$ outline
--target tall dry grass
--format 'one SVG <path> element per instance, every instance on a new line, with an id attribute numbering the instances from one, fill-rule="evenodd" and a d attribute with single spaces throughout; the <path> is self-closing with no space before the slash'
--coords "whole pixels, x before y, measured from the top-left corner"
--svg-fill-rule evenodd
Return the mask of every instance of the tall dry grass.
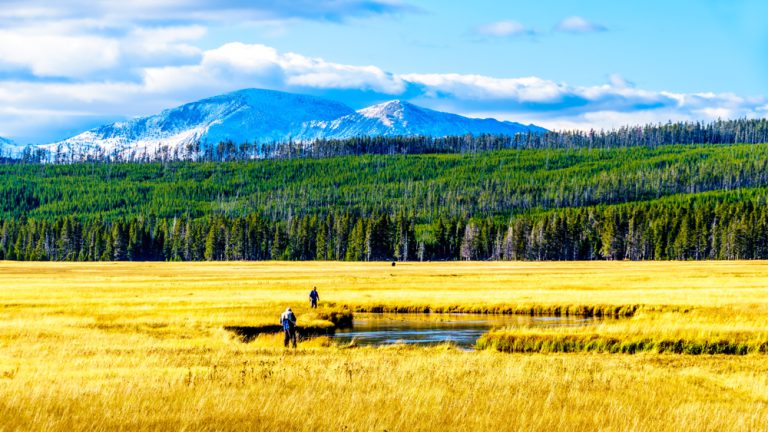
<path id="1" fill-rule="evenodd" d="M 447 307 L 516 307 L 639 306 L 632 319 L 607 322 L 591 329 L 605 334 L 632 335 L 657 334 L 742 336 L 761 332 L 768 308 L 768 265 L 751 263 L 595 263 L 557 264 L 459 263 L 404 265 L 324 263 L 144 264 L 0 264 L 0 430 L 461 430 L 705 430 L 766 430 L 768 425 L 768 363 L 764 354 L 695 356 L 647 353 L 631 356 L 594 353 L 507 354 L 491 351 L 465 352 L 446 346 L 431 348 L 388 347 L 382 349 L 337 347 L 326 337 L 303 342 L 297 350 L 283 350 L 281 337 L 265 335 L 246 345 L 222 326 L 272 324 L 287 304 L 296 309 L 300 323 L 322 318 L 309 312 L 306 296 L 312 285 L 319 286 L 322 312 L 333 312 L 345 306 L 365 308 L 377 305 Z M 559 331 L 588 331 L 581 328 Z"/>

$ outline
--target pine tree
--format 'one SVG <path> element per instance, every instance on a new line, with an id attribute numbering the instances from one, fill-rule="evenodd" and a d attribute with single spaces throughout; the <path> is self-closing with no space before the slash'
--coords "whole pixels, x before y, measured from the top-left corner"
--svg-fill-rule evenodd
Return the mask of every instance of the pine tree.
<path id="1" fill-rule="evenodd" d="M 122 261 L 127 260 L 128 256 L 127 252 L 128 242 L 128 234 L 122 222 L 118 222 L 113 225 L 112 234 L 112 259 L 116 261 Z"/>

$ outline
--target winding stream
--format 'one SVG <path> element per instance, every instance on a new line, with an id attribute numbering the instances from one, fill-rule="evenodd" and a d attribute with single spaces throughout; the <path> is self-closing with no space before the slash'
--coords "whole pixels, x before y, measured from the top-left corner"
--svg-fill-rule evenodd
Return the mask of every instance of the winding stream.
<path id="1" fill-rule="evenodd" d="M 468 349 L 474 347 L 476 340 L 490 329 L 502 327 L 535 327 L 576 326 L 599 322 L 599 318 L 570 317 L 472 314 L 362 314 L 355 314 L 352 328 L 337 330 L 334 339 L 342 343 L 348 343 L 354 340 L 357 345 L 385 345 L 398 343 L 413 344 L 437 344 L 451 341 L 461 348 Z"/>

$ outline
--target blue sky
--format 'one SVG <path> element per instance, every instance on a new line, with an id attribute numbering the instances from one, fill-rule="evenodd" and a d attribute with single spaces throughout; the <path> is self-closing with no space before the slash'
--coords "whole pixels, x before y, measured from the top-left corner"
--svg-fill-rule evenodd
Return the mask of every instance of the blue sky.
<path id="1" fill-rule="evenodd" d="M 768 113 L 768 27 L 760 22 L 768 15 L 768 2 L 755 0 L 579 1 L 552 0 L 459 2 L 406 0 L 262 1 L 228 0 L 217 1 L 137 0 L 123 4 L 109 0 L 13 1 L 0 2 L 0 135 L 24 143 L 41 143 L 63 139 L 100 124 L 153 113 L 187 102 L 249 86 L 312 94 L 337 99 L 355 108 L 392 99 L 405 99 L 426 107 L 477 117 L 489 117 L 537 124 L 553 129 L 613 128 L 624 124 L 745 117 L 765 117 Z"/>

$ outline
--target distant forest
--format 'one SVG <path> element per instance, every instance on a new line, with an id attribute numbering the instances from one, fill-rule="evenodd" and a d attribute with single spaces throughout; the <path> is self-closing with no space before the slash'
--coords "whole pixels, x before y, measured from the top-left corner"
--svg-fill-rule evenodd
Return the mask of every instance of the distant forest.
<path id="1" fill-rule="evenodd" d="M 768 140 L 765 121 L 722 122 L 723 129 L 670 125 L 653 129 L 658 143 L 633 129 L 598 134 L 584 141 L 588 134 L 528 136 L 540 144 L 494 149 L 505 137 L 449 138 L 422 142 L 475 143 L 478 147 L 434 154 L 402 154 L 410 151 L 382 151 L 420 140 L 415 138 L 348 140 L 383 150 L 336 157 L 310 157 L 223 161 L 85 162 L 58 164 L 17 163 L 0 165 L 0 259 L 21 260 L 458 260 L 588 260 L 745 259 L 768 258 L 768 144 L 734 144 L 729 140 L 748 135 L 755 141 Z M 701 144 L 661 144 L 665 141 L 686 140 L 690 132 L 717 142 Z M 612 144 L 617 133 L 634 138 Z"/>
<path id="2" fill-rule="evenodd" d="M 553 149 L 651 147 L 679 144 L 752 144 L 768 142 L 768 119 L 741 119 L 710 122 L 684 122 L 628 127 L 605 131 L 569 131 L 519 134 L 512 136 L 482 135 L 478 136 L 428 137 L 360 137 L 341 140 L 317 140 L 309 143 L 297 142 L 266 143 L 225 141 L 218 143 L 192 143 L 183 148 L 162 147 L 154 152 L 113 153 L 89 150 L 89 153 L 67 152 L 60 148 L 51 152 L 27 147 L 19 159 L 0 159 L 4 163 L 38 163 L 42 162 L 65 163 L 90 162 L 143 162 L 181 160 L 196 161 L 227 161 L 261 159 L 318 158 L 372 154 L 388 155 L 401 154 L 470 153 L 507 149 Z"/>
<path id="3" fill-rule="evenodd" d="M 768 259 L 768 190 L 761 189 L 745 195 L 734 193 L 712 194 L 647 203 L 559 210 L 541 214 L 513 217 L 508 223 L 492 218 L 439 218 L 418 226 L 407 213 L 362 216 L 349 213 L 299 216 L 285 221 L 273 221 L 254 214 L 242 217 L 215 216 L 204 219 L 140 217 L 107 221 L 99 218 L 83 221 L 71 216 L 51 221 L 22 218 L 4 220 L 0 237 L 0 259 L 19 260 L 89 261 L 154 260 L 189 261 L 214 260 L 346 260 L 351 261 L 384 260 L 645 260 Z"/>

